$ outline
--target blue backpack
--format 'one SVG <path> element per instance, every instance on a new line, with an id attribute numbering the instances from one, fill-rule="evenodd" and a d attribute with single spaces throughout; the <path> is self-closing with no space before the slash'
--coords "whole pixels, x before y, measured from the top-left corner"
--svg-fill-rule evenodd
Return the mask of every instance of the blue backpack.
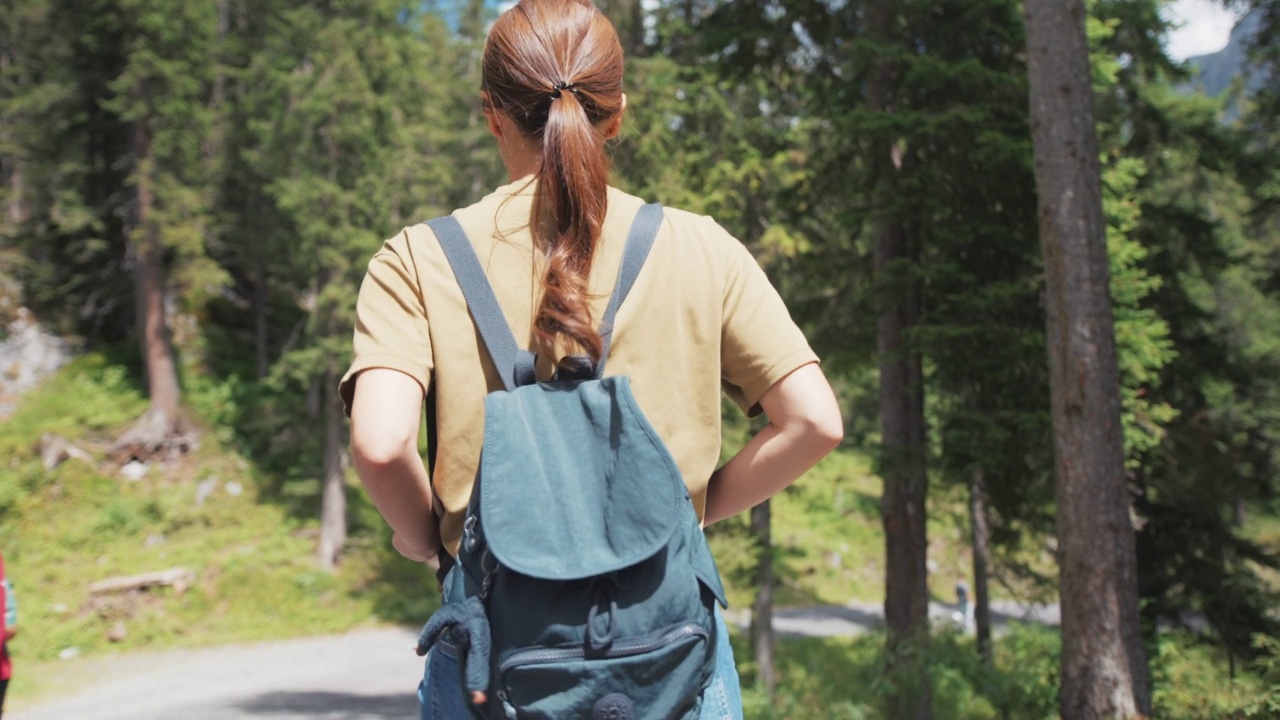
<path id="1" fill-rule="evenodd" d="M 485 431 L 480 462 L 455 566 L 442 587 L 445 604 L 424 626 L 417 649 L 423 655 L 442 635 L 458 648 L 465 697 L 475 690 L 487 692 L 488 702 L 471 708 L 475 717 L 562 720 L 696 719 L 714 670 L 716 643 L 715 603 L 726 604 L 720 577 L 676 463 L 636 403 L 626 376 L 603 377 L 615 315 L 639 273 L 663 219 L 661 205 L 644 205 L 629 232 L 618 280 L 601 325 L 602 360 L 578 378 L 536 382 L 533 354 L 518 347 L 462 227 L 451 216 L 429 221 L 447 256 L 484 343 L 505 385 L 485 398 Z"/>

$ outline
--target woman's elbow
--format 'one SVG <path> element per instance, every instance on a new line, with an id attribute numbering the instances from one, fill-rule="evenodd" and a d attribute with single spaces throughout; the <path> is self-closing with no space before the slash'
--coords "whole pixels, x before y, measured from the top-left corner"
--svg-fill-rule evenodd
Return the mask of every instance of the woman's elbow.
<path id="1" fill-rule="evenodd" d="M 810 438 L 810 442 L 825 455 L 839 447 L 844 437 L 844 426 L 843 415 L 837 398 L 832 388 L 815 364 L 808 368 L 810 387 L 806 393 L 806 400 L 797 405 L 797 414 L 804 431 Z"/>
<path id="2" fill-rule="evenodd" d="M 843 419 L 838 406 L 833 400 L 831 405 L 807 418 L 805 423 L 807 433 L 814 444 L 822 450 L 823 455 L 827 454 L 839 447 L 844 438 L 844 426 Z"/>
<path id="3" fill-rule="evenodd" d="M 761 405 L 773 423 L 785 433 L 797 438 L 805 447 L 824 456 L 840 445 L 844 436 L 843 418 L 836 395 L 816 362 L 797 369 L 770 388 L 761 399 Z"/>
<path id="4" fill-rule="evenodd" d="M 354 390 L 351 410 L 350 441 L 353 462 L 363 479 L 368 471 L 374 472 L 408 460 L 416 453 L 422 402 L 421 387 L 413 378 L 394 370 L 375 368 L 361 372 Z"/>
<path id="5" fill-rule="evenodd" d="M 416 444 L 411 438 L 398 436 L 390 433 L 362 433 L 353 427 L 351 438 L 352 460 L 362 478 L 368 471 L 377 472 L 404 461 L 410 449 L 416 450 Z"/>

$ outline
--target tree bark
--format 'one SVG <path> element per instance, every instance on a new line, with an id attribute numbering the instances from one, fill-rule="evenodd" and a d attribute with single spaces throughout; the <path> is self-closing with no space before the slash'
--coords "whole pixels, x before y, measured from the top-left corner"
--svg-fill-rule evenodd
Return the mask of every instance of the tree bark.
<path id="1" fill-rule="evenodd" d="M 969 509 L 973 558 L 974 596 L 974 614 L 977 642 L 979 653 L 984 663 L 990 664 L 992 660 L 990 607 L 988 573 L 990 546 L 989 530 L 987 518 L 985 491 L 985 477 L 981 467 L 972 470 L 969 491 Z"/>
<path id="2" fill-rule="evenodd" d="M 771 538 L 771 512 L 770 501 L 766 500 L 750 510 L 750 527 L 759 551 L 756 576 L 757 592 L 753 607 L 751 630 L 751 643 L 758 670 L 759 680 L 771 698 L 777 685 L 774 661 L 775 638 L 772 619 L 774 583 L 773 552 Z"/>
<path id="3" fill-rule="evenodd" d="M 134 274 L 140 345 L 147 375 L 150 425 L 157 430 L 163 425 L 165 434 L 176 434 L 180 393 L 165 314 L 165 292 L 164 249 L 152 216 L 154 197 L 151 181 L 151 136 L 148 120 L 142 117 L 133 124 L 133 145 L 136 181 L 136 218 L 130 234 L 135 255 Z"/>
<path id="4" fill-rule="evenodd" d="M 925 720 L 931 717 L 931 694 L 921 652 L 929 637 L 926 510 L 927 480 L 924 453 L 922 370 L 919 354 L 908 346 L 906 335 L 919 317 L 915 289 L 909 286 L 879 318 L 877 331 L 880 377 L 881 474 L 885 483 L 880 507 L 886 542 L 886 587 L 885 614 L 890 655 L 912 667 L 897 666 L 895 670 L 916 685 L 898 683 L 897 717 Z M 877 273 L 884 274 L 901 261 L 910 259 L 904 225 L 890 218 L 879 230 L 875 261 Z"/>
<path id="5" fill-rule="evenodd" d="M 1054 439 L 1062 630 L 1060 713 L 1064 718 L 1129 718 L 1151 714 L 1151 682 L 1141 638 L 1135 548 L 1126 480 L 1110 286 L 1089 51 L 1085 33 L 1085 8 L 1082 0 L 1026 0 L 1025 9 L 1032 129 L 1046 280 L 1046 316 Z"/>
<path id="6" fill-rule="evenodd" d="M 256 376 L 259 381 L 265 379 L 269 371 L 268 325 L 269 295 L 269 275 L 267 267 L 266 251 L 260 243 L 256 243 L 253 250 L 255 267 L 253 294 L 254 339 Z"/>
<path id="7" fill-rule="evenodd" d="M 337 374 L 331 369 L 326 373 L 323 394 L 324 399 L 325 437 L 323 472 L 320 538 L 317 551 L 317 558 L 323 570 L 332 571 L 344 547 L 347 534 L 344 461 L 343 415 L 337 394 Z"/>
<path id="8" fill-rule="evenodd" d="M 926 505 L 927 481 L 924 447 L 923 375 L 919 351 L 911 347 L 906 336 L 919 317 L 919 289 L 911 269 L 918 263 L 918 250 L 896 204 L 898 178 L 902 170 L 904 149 L 897 139 L 888 135 L 875 144 L 873 161 L 877 175 L 876 199 L 878 214 L 874 221 L 876 278 L 883 291 L 881 314 L 876 325 L 880 376 L 881 472 L 884 484 L 881 512 L 886 541 L 886 584 L 885 615 L 895 692 L 893 716 L 905 720 L 931 719 L 931 690 L 925 665 L 925 651 L 929 637 L 928 612 Z M 873 113 L 893 113 L 898 70 L 887 58 L 876 62 L 866 84 L 868 107 Z M 895 44 L 894 22 L 897 6 L 889 0 L 871 0 L 864 9 L 868 38 L 887 47 Z"/>
<path id="9" fill-rule="evenodd" d="M 7 232 L 16 233 L 16 229 L 30 218 L 26 197 L 23 165 L 16 151 L 11 154 L 0 154 L 0 182 L 5 186 L 5 201 L 3 225 Z M 16 19 L 3 27 L 6 32 L 0 33 L 0 78 L 6 78 L 6 82 L 0 84 L 0 100 L 6 100 L 23 91 L 26 85 L 26 71 L 21 69 L 22 61 L 18 46 L 18 29 Z M 9 147 L 15 144 L 14 133 L 15 117 L 0 117 L 0 146 Z"/>
<path id="10" fill-rule="evenodd" d="M 0 167 L 3 167 L 4 183 L 6 187 L 6 199 L 5 218 L 10 229 L 15 229 L 25 223 L 30 216 L 25 196 L 25 181 L 22 164 L 14 157 L 0 159 Z"/>
<path id="11" fill-rule="evenodd" d="M 635 58 L 642 57 L 646 54 L 646 48 L 645 37 L 646 33 L 645 22 L 645 15 L 642 0 L 630 0 L 631 15 L 629 33 L 629 46 L 628 55 Z"/>

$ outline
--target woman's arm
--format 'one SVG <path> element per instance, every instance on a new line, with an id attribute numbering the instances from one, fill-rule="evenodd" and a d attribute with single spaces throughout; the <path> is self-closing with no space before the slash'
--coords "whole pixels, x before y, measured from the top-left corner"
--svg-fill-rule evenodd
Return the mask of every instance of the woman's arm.
<path id="1" fill-rule="evenodd" d="M 355 387 L 351 411 L 351 448 L 355 468 L 376 507 L 394 530 L 393 545 L 404 557 L 426 563 L 438 554 L 440 547 L 438 520 L 433 510 L 433 497 L 429 477 L 417 447 L 424 394 L 422 386 L 413 378 L 396 370 L 373 368 L 359 373 Z"/>
<path id="2" fill-rule="evenodd" d="M 843 438 L 843 420 L 833 392 L 818 363 L 810 363 L 799 368 L 774 384 L 759 401 L 770 422 L 751 439 L 742 449 L 713 475 L 709 485 L 703 525 L 709 525 L 757 505 L 783 489 L 838 446 Z"/>

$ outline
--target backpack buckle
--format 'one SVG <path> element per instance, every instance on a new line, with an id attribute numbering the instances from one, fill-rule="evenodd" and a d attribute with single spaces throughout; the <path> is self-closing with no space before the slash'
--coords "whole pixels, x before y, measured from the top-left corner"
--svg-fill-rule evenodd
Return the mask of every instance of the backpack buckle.
<path id="1" fill-rule="evenodd" d="M 586 655 L 602 655 L 608 651 L 616 635 L 617 604 L 615 594 L 608 590 L 609 600 L 607 628 L 602 634 L 597 631 L 597 619 L 600 607 L 600 603 L 593 604 L 588 614 L 586 625 Z"/>

